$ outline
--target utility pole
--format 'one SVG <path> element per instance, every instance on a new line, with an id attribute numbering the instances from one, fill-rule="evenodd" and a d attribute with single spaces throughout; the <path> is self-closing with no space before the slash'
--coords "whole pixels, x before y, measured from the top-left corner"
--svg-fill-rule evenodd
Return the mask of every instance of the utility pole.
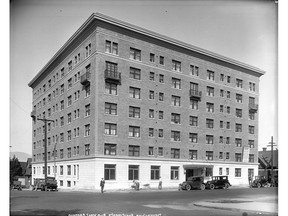
<path id="1" fill-rule="evenodd" d="M 270 141 L 268 146 L 271 146 L 271 181 L 274 187 L 274 180 L 273 165 L 274 167 L 273 162 L 273 147 L 275 144 L 273 141 L 273 136 L 271 136 L 271 143 Z"/>
<path id="2" fill-rule="evenodd" d="M 54 158 L 54 170 L 53 168 L 54 172 L 54 176 L 56 180 L 56 153 L 55 155 L 56 151 L 56 149 L 57 141 L 54 146 L 53 154 Z"/>
<path id="3" fill-rule="evenodd" d="M 38 118 L 36 119 L 44 122 L 45 131 L 44 129 L 44 141 L 45 139 L 44 144 L 44 167 L 45 183 L 45 191 L 47 191 L 47 122 L 54 122 L 54 120 L 44 119 L 46 118 L 42 119 Z"/>

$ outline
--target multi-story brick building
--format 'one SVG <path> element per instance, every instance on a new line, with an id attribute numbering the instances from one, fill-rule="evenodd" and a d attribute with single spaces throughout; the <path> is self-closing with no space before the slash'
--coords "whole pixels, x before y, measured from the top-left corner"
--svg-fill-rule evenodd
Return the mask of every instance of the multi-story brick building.
<path id="1" fill-rule="evenodd" d="M 160 177 L 164 187 L 174 187 L 191 175 L 228 175 L 232 184 L 248 184 L 248 174 L 258 173 L 258 119 L 259 77 L 265 73 L 256 68 L 124 22 L 97 13 L 91 15 L 88 19 L 51 59 L 29 84 L 33 91 L 33 156 L 33 179 L 44 176 L 44 124 L 36 118 L 47 118 L 55 121 L 48 123 L 47 129 L 48 133 L 47 140 L 48 176 L 56 176 L 60 188 L 75 188 L 98 189 L 101 177 L 106 179 L 106 188 L 129 188 L 134 180 L 138 180 L 141 185 L 148 184 L 152 187 L 157 187 Z"/>

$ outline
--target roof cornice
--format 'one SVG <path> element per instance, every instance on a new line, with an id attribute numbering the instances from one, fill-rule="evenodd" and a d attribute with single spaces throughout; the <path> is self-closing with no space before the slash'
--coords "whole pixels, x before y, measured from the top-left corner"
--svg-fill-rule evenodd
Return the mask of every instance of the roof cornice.
<path id="1" fill-rule="evenodd" d="M 157 39 L 182 48 L 187 49 L 192 51 L 212 58 L 218 60 L 249 70 L 261 76 L 265 74 L 265 71 L 247 64 L 235 60 L 215 53 L 183 42 L 151 31 L 129 23 L 107 16 L 97 12 L 92 14 L 81 26 L 68 40 L 50 60 L 29 83 L 27 86 L 32 87 L 33 84 L 44 72 L 60 55 L 89 25 L 95 20 L 99 20 L 113 25 L 118 26 L 131 31 Z"/>

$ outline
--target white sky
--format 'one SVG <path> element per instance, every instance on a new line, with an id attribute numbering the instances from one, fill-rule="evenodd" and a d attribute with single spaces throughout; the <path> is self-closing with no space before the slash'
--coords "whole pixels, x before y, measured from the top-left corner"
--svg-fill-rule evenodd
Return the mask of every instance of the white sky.
<path id="1" fill-rule="evenodd" d="M 273 135 L 274 141 L 278 142 L 277 131 L 277 26 L 277 4 L 273 1 L 268 0 L 246 1 L 228 0 L 174 1 L 163 0 L 145 1 L 125 1 L 121 0 L 117 1 L 97 0 L 86 1 L 60 0 L 18 0 L 12 1 L 10 13 L 10 139 L 11 151 L 20 151 L 32 154 L 32 121 L 30 115 L 32 108 L 32 89 L 27 86 L 32 79 L 93 12 L 98 12 L 147 29 L 211 51 L 259 68 L 267 72 L 260 78 L 259 124 L 259 149 L 267 145 Z"/>

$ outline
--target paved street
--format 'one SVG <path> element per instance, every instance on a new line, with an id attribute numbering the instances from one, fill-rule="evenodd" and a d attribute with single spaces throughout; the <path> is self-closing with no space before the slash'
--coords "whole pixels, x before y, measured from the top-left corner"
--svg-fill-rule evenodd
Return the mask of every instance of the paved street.
<path id="1" fill-rule="evenodd" d="M 277 194 L 277 188 L 232 188 L 228 190 L 219 189 L 202 191 L 198 190 L 188 191 L 165 190 L 159 191 L 141 191 L 119 192 L 107 192 L 103 194 L 95 192 L 78 192 L 64 191 L 58 192 L 24 191 L 11 191 L 10 200 L 11 215 L 47 215 L 94 216 L 98 214 L 104 214 L 112 216 L 137 215 L 147 215 L 162 216 L 166 215 L 177 216 L 193 215 L 198 216 L 205 215 L 209 216 L 238 215 L 243 215 L 245 211 L 249 216 L 258 215 L 261 211 L 252 211 L 250 207 L 254 207 L 259 204 L 259 208 L 265 210 L 261 215 L 277 215 L 277 203 L 278 199 Z M 229 204 L 240 207 L 240 209 L 228 208 Z M 267 211 L 267 206 L 273 208 Z"/>

